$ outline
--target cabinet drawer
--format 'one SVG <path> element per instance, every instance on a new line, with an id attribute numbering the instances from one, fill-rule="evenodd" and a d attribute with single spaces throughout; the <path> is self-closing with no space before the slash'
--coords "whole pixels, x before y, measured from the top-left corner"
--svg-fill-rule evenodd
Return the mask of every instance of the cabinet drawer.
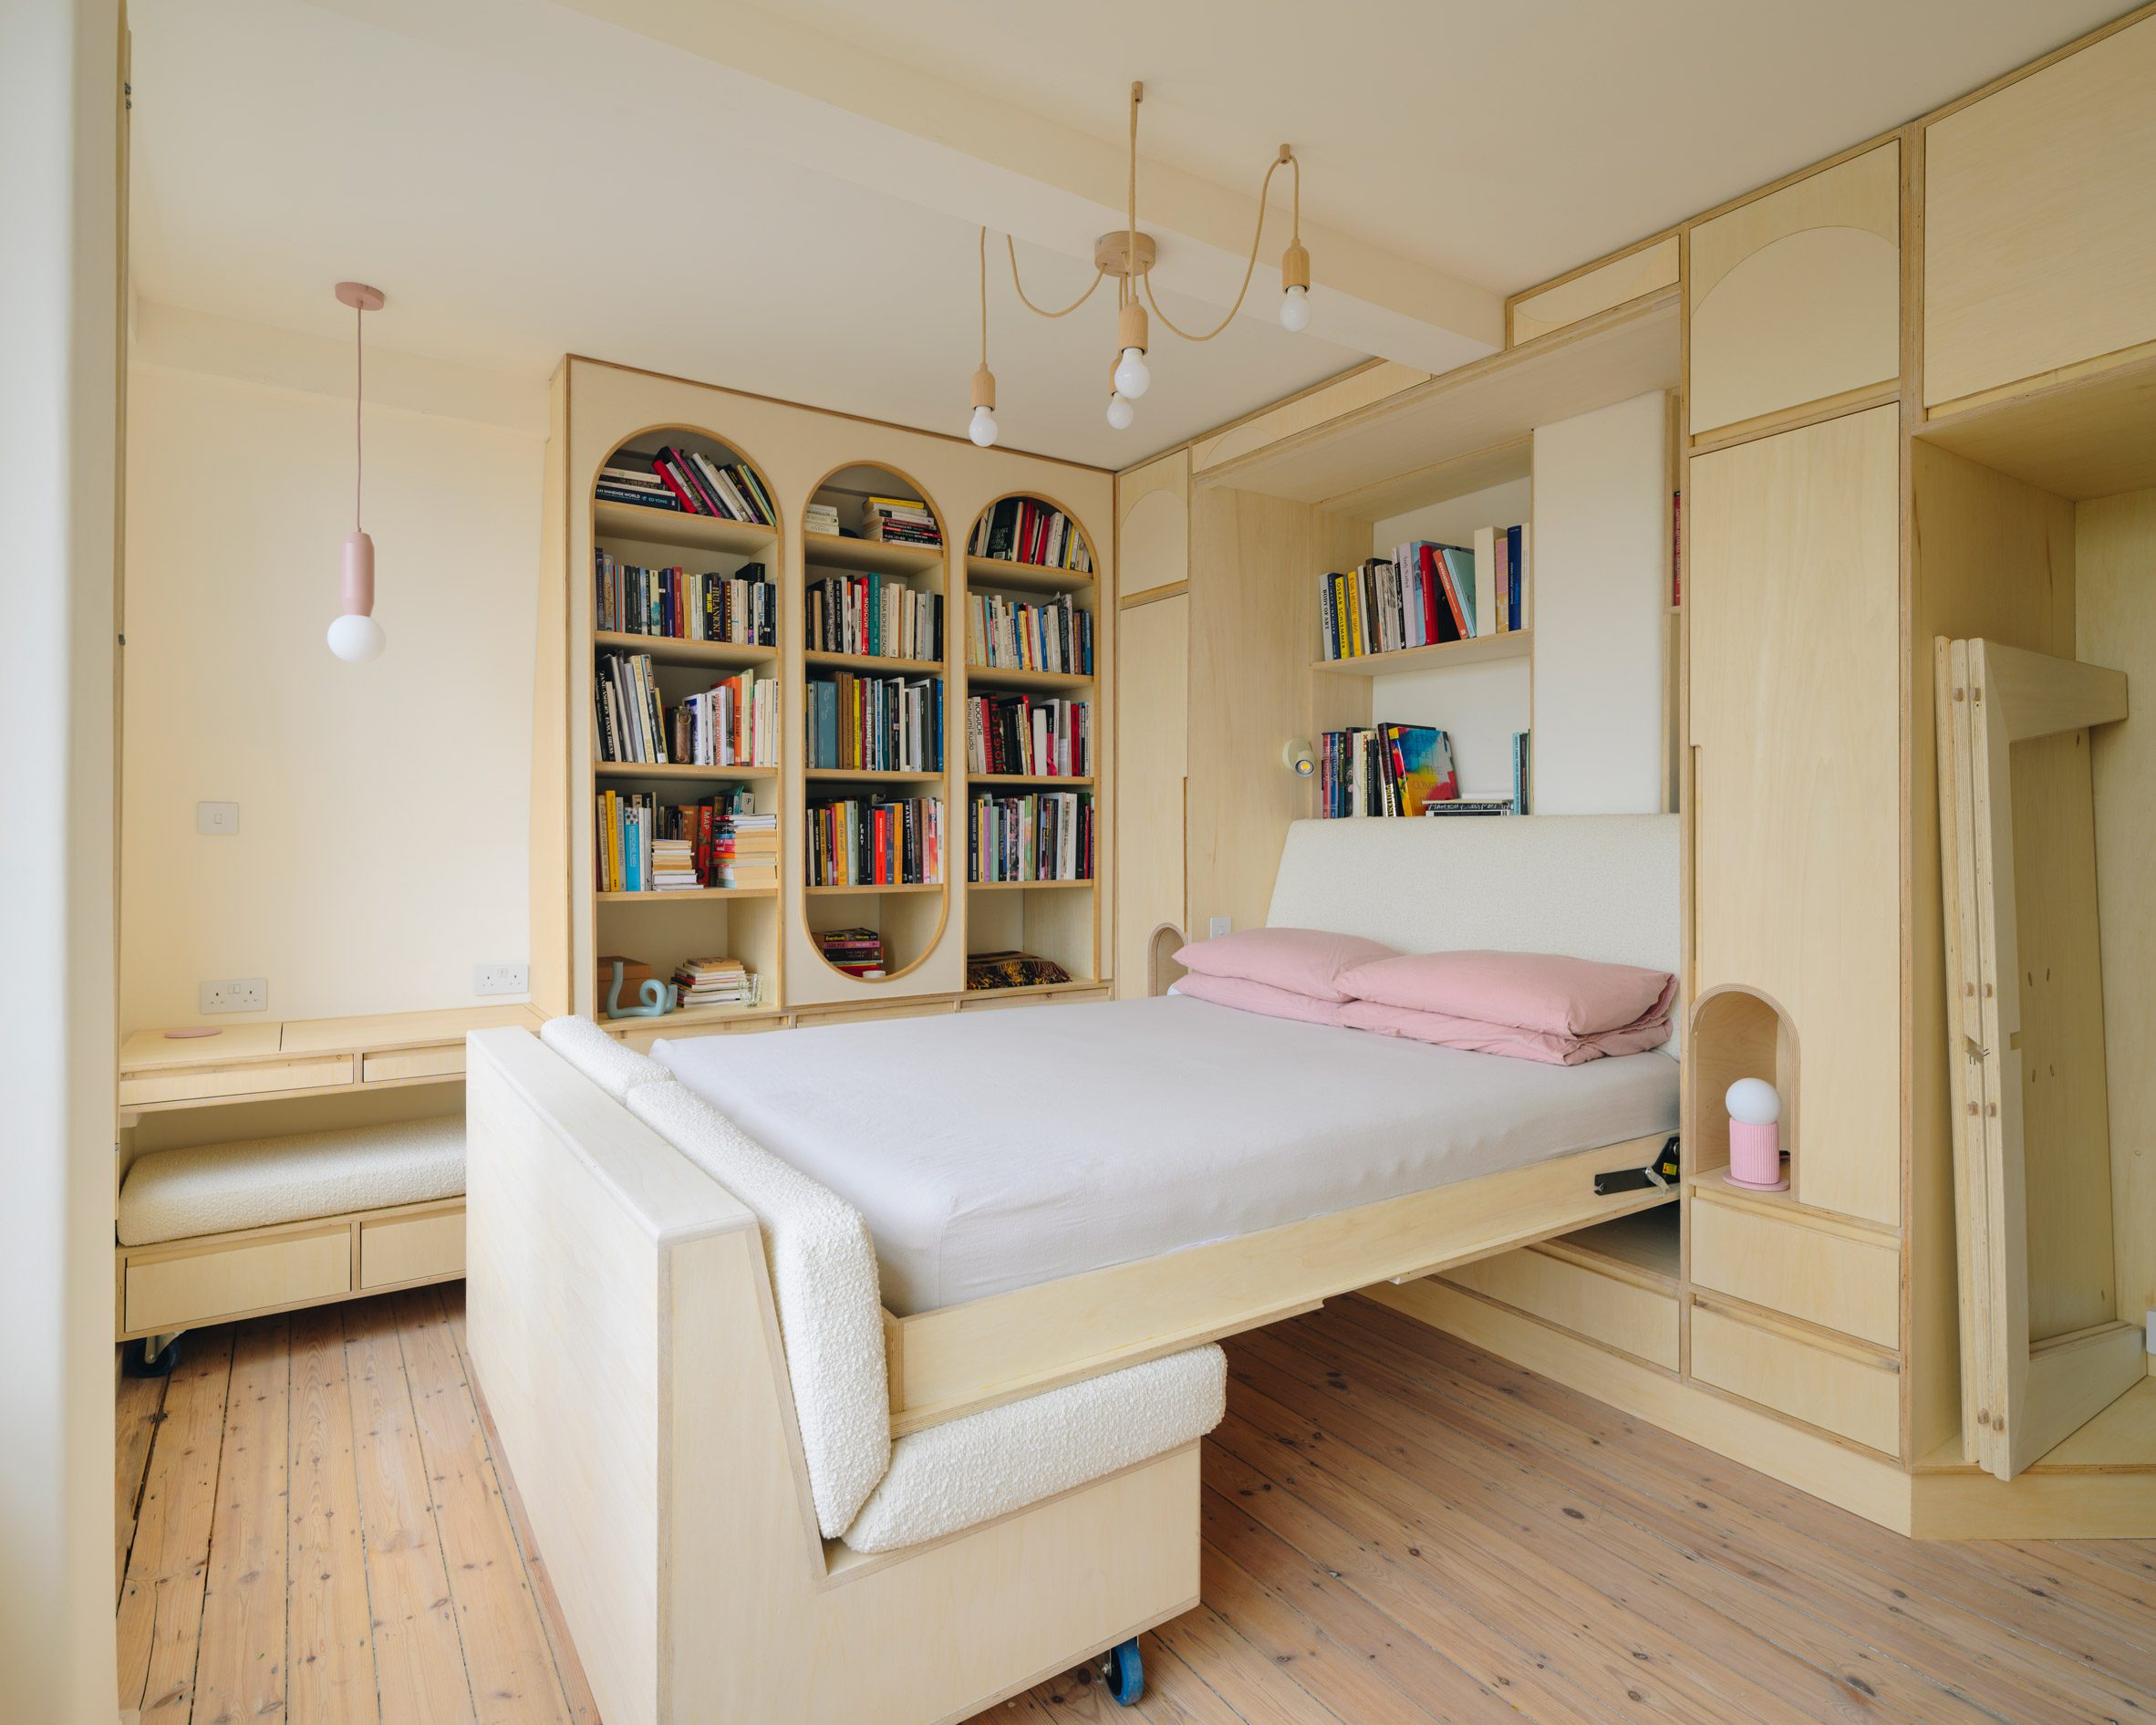
<path id="1" fill-rule="evenodd" d="M 1841 1435 L 1892 1456 L 1899 1453 L 1899 1373 L 1892 1362 L 1854 1348 L 1835 1348 L 1736 1319 L 1712 1307 L 1695 1304 L 1691 1332 L 1691 1377 L 1794 1418 Z"/>
<path id="2" fill-rule="evenodd" d="M 1699 224 L 1691 232 L 1687 290 L 1691 300 L 1688 422 L 1694 435 L 1893 381 L 1901 371 L 1900 146 L 1892 141 Z"/>
<path id="3" fill-rule="evenodd" d="M 465 1217 L 461 1210 L 417 1217 L 361 1223 L 359 1287 L 365 1290 L 430 1279 L 445 1279 L 461 1275 L 464 1270 Z"/>
<path id="4" fill-rule="evenodd" d="M 342 1294 L 351 1291 L 351 1235 L 349 1224 L 333 1224 L 321 1231 L 235 1243 L 165 1258 L 129 1262 L 124 1272 L 124 1326 L 130 1334 L 185 1328 L 250 1313 Z"/>
<path id="5" fill-rule="evenodd" d="M 461 1042 L 451 1044 L 364 1055 L 361 1059 L 361 1082 L 375 1083 L 430 1077 L 461 1076 L 465 1071 L 466 1046 Z"/>
<path id="6" fill-rule="evenodd" d="M 1929 407 L 1990 391 L 2156 340 L 2156 17 L 2113 34 L 1928 126 L 1924 136 L 1924 398 Z"/>
<path id="7" fill-rule="evenodd" d="M 1445 1272 L 1444 1280 L 1674 1372 L 1678 1365 L 1679 1314 L 1677 1297 L 1527 1248 Z"/>
<path id="8" fill-rule="evenodd" d="M 348 1085 L 354 1081 L 354 1057 L 347 1055 L 270 1062 L 258 1065 L 187 1067 L 145 1072 L 123 1077 L 118 1086 L 121 1107 L 140 1107 L 157 1104 L 230 1098 Z"/>
<path id="9" fill-rule="evenodd" d="M 1705 1199 L 1692 1208 L 1691 1280 L 1696 1284 L 1893 1349 L 1899 1342 L 1901 1260 L 1898 1249 Z"/>

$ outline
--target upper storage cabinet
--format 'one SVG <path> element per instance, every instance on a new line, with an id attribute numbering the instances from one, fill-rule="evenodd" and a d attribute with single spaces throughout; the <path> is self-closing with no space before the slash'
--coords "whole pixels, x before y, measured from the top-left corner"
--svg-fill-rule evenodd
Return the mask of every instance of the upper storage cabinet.
<path id="1" fill-rule="evenodd" d="M 2027 382 L 2156 340 L 2156 19 L 2149 16 L 1933 122 L 1925 132 L 1923 394 L 1927 408 Z"/>
<path id="2" fill-rule="evenodd" d="M 1701 223 L 1691 230 L 1688 279 L 1690 348 L 1689 428 L 1693 436 L 1894 381 L 1900 374 L 1900 144 L 1892 141 Z"/>

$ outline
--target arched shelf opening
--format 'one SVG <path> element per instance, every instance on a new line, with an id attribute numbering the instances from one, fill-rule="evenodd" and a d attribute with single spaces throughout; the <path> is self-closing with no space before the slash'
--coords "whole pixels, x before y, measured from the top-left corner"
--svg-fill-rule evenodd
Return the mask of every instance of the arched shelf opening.
<path id="1" fill-rule="evenodd" d="M 1729 1118 L 1723 1100 L 1729 1086 L 1738 1078 L 1761 1078 L 1773 1086 L 1780 1097 L 1779 1135 L 1785 1171 L 1795 1193 L 1800 1141 L 1798 1034 L 1786 1011 L 1767 994 L 1742 985 L 1727 984 L 1705 992 L 1692 1007 L 1685 1063 L 1689 1077 L 1691 1136 L 1685 1149 L 1692 1173 L 1704 1179 L 1722 1180 L 1730 1164 Z"/>

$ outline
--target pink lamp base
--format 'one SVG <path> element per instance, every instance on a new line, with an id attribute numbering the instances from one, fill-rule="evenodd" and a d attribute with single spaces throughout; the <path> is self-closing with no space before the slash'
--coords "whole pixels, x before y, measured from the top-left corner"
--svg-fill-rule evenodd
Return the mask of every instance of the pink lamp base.
<path id="1" fill-rule="evenodd" d="M 1778 1124 L 1751 1124 L 1732 1119 L 1728 1125 L 1730 1165 L 1725 1176 L 1727 1184 L 1754 1191 L 1778 1191 L 1789 1190 L 1789 1180 L 1782 1172 L 1778 1127 Z"/>

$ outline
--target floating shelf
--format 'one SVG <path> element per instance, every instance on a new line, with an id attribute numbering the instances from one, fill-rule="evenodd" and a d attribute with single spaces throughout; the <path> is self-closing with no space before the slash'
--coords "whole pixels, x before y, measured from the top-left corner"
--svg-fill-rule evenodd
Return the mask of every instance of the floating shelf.
<path id="1" fill-rule="evenodd" d="M 1363 677 L 1373 677 L 1528 656 L 1531 649 L 1532 631 L 1524 629 L 1498 634 L 1337 660 L 1321 659 L 1311 661 L 1313 671 Z"/>
<path id="2" fill-rule="evenodd" d="M 873 770 L 824 767 L 804 768 L 804 778 L 811 783 L 822 782 L 910 785 L 934 785 L 941 782 L 944 776 L 942 770 Z"/>
<path id="3" fill-rule="evenodd" d="M 805 566 L 810 567 L 833 568 L 902 575 L 941 570 L 946 556 L 945 549 L 902 543 L 866 540 L 804 531 L 802 535 Z"/>
<path id="4" fill-rule="evenodd" d="M 655 904 L 662 902 L 696 901 L 717 899 L 747 899 L 776 898 L 779 888 L 774 885 L 768 887 L 720 888 L 662 890 L 598 891 L 593 896 L 600 903 Z"/>
<path id="5" fill-rule="evenodd" d="M 721 782 L 776 779 L 780 770 L 776 765 L 741 765 L 721 766 L 689 764 L 655 764 L 596 761 L 592 764 L 596 777 L 609 778 Z"/>
<path id="6" fill-rule="evenodd" d="M 1095 679 L 1089 674 L 1000 668 L 967 664 L 966 674 L 969 684 L 984 688 L 1025 691 L 1058 691 L 1090 689 Z"/>
<path id="7" fill-rule="evenodd" d="M 970 773 L 966 775 L 968 784 L 991 786 L 1031 787 L 1055 789 L 1091 790 L 1096 784 L 1093 776 Z"/>
<path id="8" fill-rule="evenodd" d="M 842 653 L 818 649 L 805 649 L 803 655 L 804 664 L 811 669 L 849 670 L 870 674 L 895 675 L 943 675 L 946 668 L 941 660 L 926 660 L 872 655 Z"/>
<path id="9" fill-rule="evenodd" d="M 855 896 L 913 895 L 942 892 L 946 889 L 941 882 L 886 885 L 810 885 L 802 889 L 809 896 L 851 895 Z"/>
<path id="10" fill-rule="evenodd" d="M 1076 592 L 1093 588 L 1096 585 L 1094 574 L 1050 566 L 1017 562 L 970 555 L 965 559 L 969 585 L 1050 592 Z"/>
<path id="11" fill-rule="evenodd" d="M 595 537 L 617 537 L 689 549 L 722 552 L 750 557 L 771 555 L 776 547 L 775 529 L 720 518 L 598 500 L 593 504 Z"/>
<path id="12" fill-rule="evenodd" d="M 1027 880 L 990 882 L 971 881 L 967 883 L 969 890 L 985 891 L 997 890 L 1090 889 L 1098 883 L 1094 878 L 1075 879 Z"/>
<path id="13" fill-rule="evenodd" d="M 652 1025 L 695 1025 L 758 1018 L 775 1018 L 781 1015 L 781 1009 L 774 1004 L 760 1003 L 755 1004 L 720 1005 L 684 1008 L 655 1017 L 648 1014 L 627 1014 L 615 1018 L 600 1013 L 599 1023 Z"/>
<path id="14" fill-rule="evenodd" d="M 781 650 L 775 646 L 756 646 L 678 639 L 669 637 L 603 630 L 593 633 L 594 648 L 648 654 L 656 663 L 672 665 L 704 665 L 743 668 L 776 663 Z"/>

